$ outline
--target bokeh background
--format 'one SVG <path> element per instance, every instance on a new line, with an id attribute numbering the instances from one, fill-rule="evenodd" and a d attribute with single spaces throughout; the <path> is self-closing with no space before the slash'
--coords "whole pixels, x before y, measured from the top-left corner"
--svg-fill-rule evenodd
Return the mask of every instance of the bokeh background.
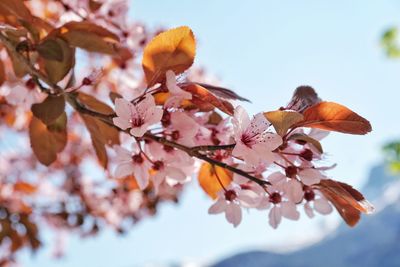
<path id="1" fill-rule="evenodd" d="M 400 61 L 388 60 L 380 45 L 380 38 L 385 29 L 394 25 L 400 25 L 400 1 L 348 1 L 344 0 L 326 1 L 309 0 L 297 1 L 255 1 L 213 0 L 193 1 L 171 0 L 136 0 L 131 2 L 131 16 L 144 22 L 154 28 L 160 26 L 171 27 L 187 25 L 193 29 L 198 42 L 196 65 L 203 66 L 220 80 L 222 85 L 250 99 L 252 103 L 245 105 L 250 113 L 271 110 L 287 103 L 294 89 L 300 85 L 312 85 L 323 99 L 341 103 L 356 111 L 371 121 L 374 131 L 366 136 L 356 136 L 332 134 L 322 143 L 328 153 L 327 163 L 338 163 L 338 167 L 330 172 L 330 176 L 361 188 L 365 185 L 372 167 L 380 163 L 382 159 L 381 147 L 387 142 L 400 136 L 400 128 L 398 106 L 400 95 Z M 320 241 L 335 230 L 341 222 L 336 214 L 311 220 L 304 216 L 299 222 L 284 221 L 276 231 L 269 227 L 266 212 L 252 212 L 246 215 L 241 225 L 235 229 L 225 221 L 224 216 L 209 216 L 206 211 L 212 202 L 199 188 L 194 179 L 178 205 L 168 204 L 163 206 L 156 217 L 143 221 L 123 237 L 107 231 L 97 237 L 82 240 L 77 236 L 67 236 L 67 255 L 61 260 L 51 259 L 51 249 L 49 245 L 34 256 L 27 252 L 23 257 L 23 266 L 58 266 L 62 267 L 91 266 L 99 267 L 160 266 L 180 265 L 193 266 L 211 263 L 243 251 L 254 250 L 268 250 L 277 252 L 289 252 Z M 49 232 L 44 235 L 44 242 L 48 244 L 53 241 Z M 372 217 L 364 217 L 365 222 Z"/>

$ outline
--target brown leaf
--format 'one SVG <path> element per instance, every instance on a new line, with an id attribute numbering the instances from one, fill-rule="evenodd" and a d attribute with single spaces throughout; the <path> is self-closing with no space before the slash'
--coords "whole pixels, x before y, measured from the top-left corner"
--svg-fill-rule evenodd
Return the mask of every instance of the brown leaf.
<path id="1" fill-rule="evenodd" d="M 14 73 L 18 78 L 22 78 L 24 76 L 28 73 L 28 71 L 24 62 L 15 54 L 17 52 L 11 51 L 7 49 L 7 52 L 9 56 L 13 66 Z"/>
<path id="2" fill-rule="evenodd" d="M 322 130 L 335 131 L 345 133 L 362 135 L 366 134 L 372 130 L 371 126 L 368 120 L 360 116 L 346 107 L 336 103 L 332 102 L 321 102 L 305 110 L 304 114 L 304 120 L 296 125 L 298 127 L 306 127 L 322 129 Z"/>
<path id="3" fill-rule="evenodd" d="M 114 113 L 113 109 L 111 107 L 104 103 L 100 101 L 94 97 L 90 95 L 85 93 L 79 92 L 77 95 L 77 99 L 80 103 L 84 105 L 91 110 L 94 111 L 98 112 L 105 115 L 109 115 Z"/>
<path id="4" fill-rule="evenodd" d="M 199 183 L 203 190 L 213 199 L 217 199 L 217 193 L 223 189 L 222 185 L 226 187 L 231 183 L 233 175 L 232 172 L 220 167 L 211 165 L 210 163 L 203 163 L 200 169 L 198 176 Z"/>
<path id="5" fill-rule="evenodd" d="M 76 22 L 72 21 L 65 24 L 60 28 L 55 31 L 52 35 L 56 34 L 56 35 L 61 37 L 65 39 L 71 46 L 79 47 L 90 52 L 95 52 L 107 54 L 115 54 L 117 50 L 117 45 L 119 42 L 119 37 L 113 33 L 106 29 L 102 27 L 87 21 Z"/>
<path id="6" fill-rule="evenodd" d="M 111 126 L 104 122 L 100 119 L 86 114 L 80 114 L 90 134 L 92 142 L 94 148 L 100 164 L 105 168 L 107 167 L 108 163 L 108 158 L 107 153 L 105 147 L 106 145 L 111 146 L 116 145 L 120 143 L 119 136 L 119 132 L 116 128 Z M 107 115 L 113 114 L 113 109 L 104 103 L 89 95 L 84 93 L 78 93 L 77 99 L 81 104 L 85 105 L 88 109 Z"/>
<path id="7" fill-rule="evenodd" d="M 157 83 L 165 81 L 165 74 L 168 70 L 172 70 L 176 74 L 180 74 L 189 68 L 193 63 L 196 51 L 196 45 L 193 33 L 189 27 L 183 26 L 166 31 L 161 33 L 152 39 L 152 41 L 145 47 L 143 56 L 142 65 L 146 78 L 148 87 L 150 87 Z"/>
<path id="8" fill-rule="evenodd" d="M 67 141 L 67 130 L 66 126 L 67 122 L 67 117 L 65 112 L 55 121 L 50 126 L 45 124 L 39 119 L 33 116 L 29 126 L 29 131 L 31 146 L 35 155 L 41 163 L 47 166 L 54 162 L 57 158 L 57 154 L 63 150 L 66 145 Z"/>
<path id="9" fill-rule="evenodd" d="M 44 123 L 47 125 L 50 125 L 57 119 L 61 116 L 65 109 L 65 100 L 63 96 L 53 96 L 49 95 L 42 103 L 34 104 L 31 109 L 35 117 L 39 119 Z"/>
<path id="10" fill-rule="evenodd" d="M 51 41 L 53 45 L 57 44 L 57 47 L 61 50 L 55 49 L 58 51 L 52 51 L 53 56 L 48 56 L 44 60 L 44 68 L 50 80 L 54 83 L 56 83 L 60 81 L 68 74 L 75 64 L 75 49 L 69 46 L 67 42 L 60 38 L 54 37 L 49 37 L 47 40 Z M 61 61 L 54 59 L 49 58 L 51 57 L 56 57 L 55 54 L 59 52 L 62 51 L 62 59 Z"/>
<path id="11" fill-rule="evenodd" d="M 21 21 L 31 22 L 32 20 L 32 16 L 28 8 L 27 8 L 22 0 L 1 0 L 0 3 L 0 22 L 3 22 L 8 23 L 14 26 L 16 26 L 20 25 L 20 21 L 23 20 Z"/>
<path id="12" fill-rule="evenodd" d="M 196 83 L 199 85 L 205 88 L 210 91 L 217 96 L 224 99 L 229 100 L 238 100 L 243 101 L 250 102 L 249 100 L 237 94 L 233 91 L 229 89 L 215 86 L 207 84 L 201 83 Z"/>
<path id="13" fill-rule="evenodd" d="M 293 95 L 291 100 L 287 106 L 287 110 L 288 109 L 294 110 L 301 113 L 306 109 L 320 102 L 321 102 L 321 100 L 313 88 L 309 86 L 299 86 L 295 91 Z"/>
<path id="14" fill-rule="evenodd" d="M 56 38 L 48 38 L 44 40 L 41 43 L 36 46 L 36 50 L 39 54 L 41 56 L 46 59 L 50 60 L 63 61 L 64 55 L 63 50 L 61 46 L 55 39 Z"/>
<path id="15" fill-rule="evenodd" d="M 231 103 L 225 100 L 221 99 L 216 96 L 211 92 L 205 88 L 199 85 L 194 83 L 182 85 L 182 89 L 191 93 L 193 97 L 192 102 L 197 106 L 201 108 L 201 110 L 207 111 L 207 105 L 209 108 L 210 111 L 215 107 L 229 115 L 233 115 L 234 108 Z"/>
<path id="16" fill-rule="evenodd" d="M 303 120 L 303 115 L 297 112 L 292 111 L 276 110 L 278 111 L 265 112 L 264 115 L 269 122 L 273 125 L 276 131 L 279 135 L 284 136 L 291 127 L 297 123 Z"/>
<path id="17" fill-rule="evenodd" d="M 373 206 L 366 201 L 362 194 L 347 184 L 328 179 L 321 181 L 319 185 L 317 185 L 318 188 L 323 194 L 336 208 L 341 216 L 349 226 L 355 226 L 359 221 L 361 212 L 366 213 L 370 213 L 374 210 Z"/>
<path id="18" fill-rule="evenodd" d="M 81 116 L 90 134 L 93 146 L 100 164 L 103 168 L 107 168 L 108 162 L 108 158 L 105 146 L 105 139 L 101 132 L 100 131 L 99 123 L 98 119 L 96 119 L 90 116 L 85 114 L 81 114 Z"/>
<path id="19" fill-rule="evenodd" d="M 321 143 L 317 140 L 307 135 L 299 133 L 296 133 L 289 136 L 288 140 L 297 140 L 306 142 L 314 146 L 321 154 L 323 153 L 323 149 Z"/>

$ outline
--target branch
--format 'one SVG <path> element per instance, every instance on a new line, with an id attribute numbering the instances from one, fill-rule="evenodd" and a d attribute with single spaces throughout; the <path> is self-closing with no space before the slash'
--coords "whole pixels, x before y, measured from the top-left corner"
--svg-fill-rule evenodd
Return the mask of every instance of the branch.
<path id="1" fill-rule="evenodd" d="M 17 51 L 16 48 L 12 42 L 1 32 L 0 33 L 0 40 L 10 53 L 21 62 L 26 70 L 34 79 L 38 78 L 39 79 L 48 85 L 54 92 L 52 93 L 58 94 L 62 94 L 64 93 L 63 89 L 56 84 L 52 83 L 48 78 L 47 76 L 42 73 L 33 66 L 30 61 Z M 50 93 L 46 91 L 45 93 L 50 94 Z"/>
<path id="2" fill-rule="evenodd" d="M 59 86 L 48 79 L 47 76 L 42 73 L 38 70 L 21 54 L 17 51 L 13 44 L 4 34 L 0 32 L 0 40 L 9 51 L 23 64 L 27 71 L 35 80 L 39 79 L 46 84 L 58 95 L 64 95 L 66 100 L 77 112 L 86 114 L 98 118 L 107 124 L 123 132 L 130 134 L 128 130 L 124 131 L 114 125 L 112 118 L 116 116 L 113 114 L 108 115 L 100 113 L 89 109 L 82 105 L 76 97 L 76 94 L 66 92 Z M 265 185 L 271 185 L 268 181 L 263 180 L 253 176 L 246 172 L 220 161 L 214 159 L 200 153 L 199 151 L 204 150 L 212 151 L 222 149 L 229 149 L 234 147 L 234 144 L 222 146 L 200 146 L 191 148 L 169 140 L 163 137 L 156 136 L 148 132 L 143 137 L 167 146 L 175 148 L 185 152 L 190 156 L 191 156 L 228 170 L 232 172 L 240 175 L 258 184 L 264 188 Z M 52 94 L 46 90 L 45 93 Z"/>

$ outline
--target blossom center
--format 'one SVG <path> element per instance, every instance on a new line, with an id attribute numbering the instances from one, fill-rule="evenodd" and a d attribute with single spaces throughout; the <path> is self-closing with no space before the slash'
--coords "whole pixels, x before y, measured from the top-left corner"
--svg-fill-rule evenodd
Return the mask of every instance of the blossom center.
<path id="1" fill-rule="evenodd" d="M 225 193 L 225 199 L 229 201 L 232 201 L 237 198 L 237 195 L 235 191 L 233 190 L 227 190 Z"/>
<path id="2" fill-rule="evenodd" d="M 269 198 L 269 201 L 274 204 L 278 204 L 281 203 L 282 199 L 282 197 L 280 193 L 276 192 L 275 192 L 271 194 Z"/>
<path id="3" fill-rule="evenodd" d="M 136 117 L 132 117 L 130 121 L 130 122 L 132 126 L 132 128 L 141 127 L 143 124 L 144 126 L 144 119 L 142 117 L 138 116 Z"/>
<path id="4" fill-rule="evenodd" d="M 138 164 L 142 164 L 144 161 L 143 157 L 139 154 L 135 154 L 137 155 L 133 155 L 132 158 L 133 162 Z"/>
<path id="5" fill-rule="evenodd" d="M 155 163 L 154 161 L 153 168 L 154 170 L 158 171 L 162 169 L 164 167 L 164 163 L 161 161 L 156 161 Z"/>
<path id="6" fill-rule="evenodd" d="M 295 178 L 296 176 L 298 171 L 297 167 L 293 166 L 288 166 L 287 168 L 286 166 L 285 172 L 287 177 L 291 178 Z"/>

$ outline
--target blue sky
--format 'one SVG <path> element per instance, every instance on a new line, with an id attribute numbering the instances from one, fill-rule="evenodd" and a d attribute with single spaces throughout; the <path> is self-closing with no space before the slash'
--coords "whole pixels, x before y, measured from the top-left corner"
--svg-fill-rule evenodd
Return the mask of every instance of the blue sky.
<path id="1" fill-rule="evenodd" d="M 361 187 L 370 167 L 381 160 L 380 148 L 385 142 L 400 136 L 400 126 L 398 118 L 398 104 L 400 97 L 400 61 L 387 60 L 379 45 L 379 37 L 387 27 L 400 24 L 400 2 L 394 1 L 260 1 L 207 0 L 199 1 L 159 0 L 132 0 L 132 16 L 154 27 L 161 25 L 169 27 L 188 25 L 193 29 L 198 41 L 196 64 L 204 66 L 222 80 L 223 85 L 230 88 L 252 100 L 252 104 L 246 104 L 246 108 L 252 113 L 274 109 L 286 103 L 297 86 L 305 84 L 313 86 L 323 99 L 338 102 L 351 108 L 370 120 L 374 129 L 373 133 L 366 136 L 354 136 L 333 134 L 323 142 L 330 163 L 338 163 L 337 168 L 330 172 L 330 176 Z M 327 219 L 304 219 L 296 223 L 285 221 L 278 230 L 272 230 L 268 225 L 266 213 L 254 212 L 245 215 L 243 222 L 236 230 L 226 223 L 223 216 L 208 216 L 207 210 L 211 202 L 194 182 L 187 190 L 179 205 L 165 205 L 157 216 L 142 222 L 125 237 L 119 237 L 108 231 L 99 237 L 83 240 L 70 236 L 66 258 L 58 262 L 49 259 L 49 249 L 45 248 L 34 257 L 24 256 L 24 266 L 71 266 L 117 267 L 142 266 L 150 261 L 159 263 L 184 260 L 209 261 L 247 249 L 273 247 L 284 245 L 290 246 L 308 239 L 318 237 L 321 231 L 336 221 L 338 215 L 332 215 Z M 45 240 L 49 245 L 52 241 L 46 234 Z"/>

